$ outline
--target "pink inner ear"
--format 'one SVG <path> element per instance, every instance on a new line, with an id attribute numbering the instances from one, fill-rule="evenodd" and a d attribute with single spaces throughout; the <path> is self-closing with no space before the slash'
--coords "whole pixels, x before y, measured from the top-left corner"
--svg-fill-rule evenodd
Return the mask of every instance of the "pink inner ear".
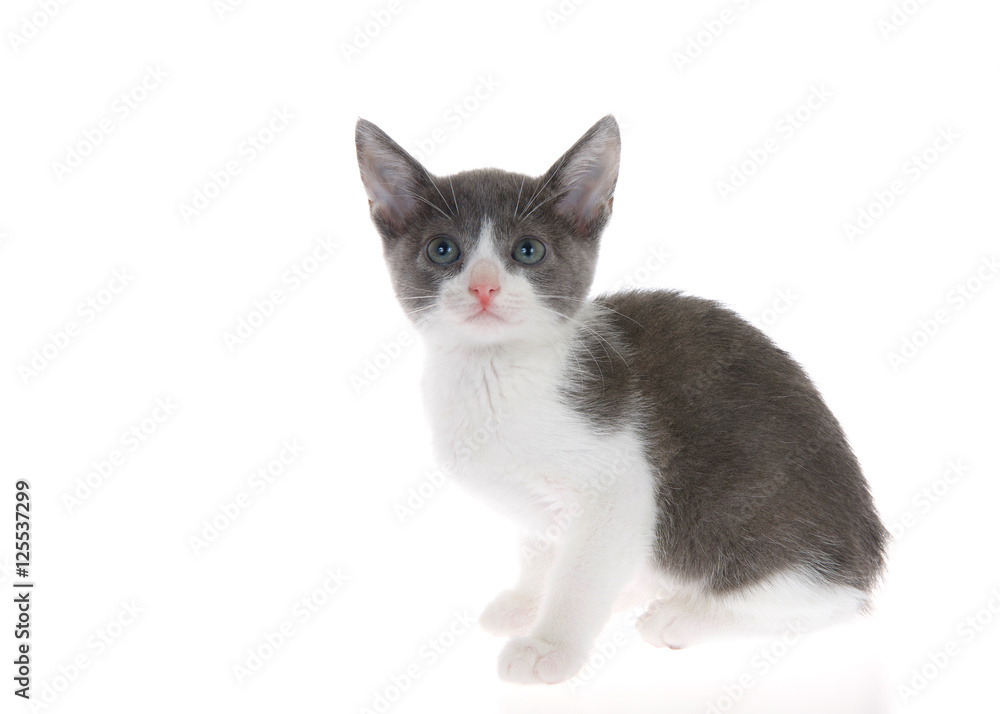
<path id="1" fill-rule="evenodd" d="M 557 209 L 572 219 L 579 226 L 584 226 L 597 217 L 601 209 L 611 198 L 617 175 L 618 166 L 617 155 L 613 146 L 603 145 L 596 151 L 574 158 L 566 169 L 567 173 L 564 184 L 568 190 L 567 194 L 557 203 Z"/>
<path id="2" fill-rule="evenodd" d="M 398 224 L 410 214 L 417 201 L 409 195 L 412 191 L 408 187 L 407 167 L 401 166 L 398 161 L 388 157 L 369 156 L 365 157 L 362 169 L 362 179 L 372 205 L 372 210 L 377 212 L 390 222 Z"/>
<path id="3" fill-rule="evenodd" d="M 555 210 L 571 220 L 578 229 L 584 229 L 603 213 L 605 206 L 609 206 L 617 180 L 620 158 L 620 137 L 617 123 L 611 115 L 607 115 L 590 128 L 563 156 L 550 170 L 555 190 L 563 195 L 556 203 Z"/>
<path id="4" fill-rule="evenodd" d="M 379 172 L 377 188 L 378 198 L 377 203 L 381 205 L 388 218 L 394 222 L 402 221 L 411 211 L 415 203 L 414 199 L 408 195 L 409 190 L 400 178 L 398 174 L 390 169 L 382 168 Z"/>

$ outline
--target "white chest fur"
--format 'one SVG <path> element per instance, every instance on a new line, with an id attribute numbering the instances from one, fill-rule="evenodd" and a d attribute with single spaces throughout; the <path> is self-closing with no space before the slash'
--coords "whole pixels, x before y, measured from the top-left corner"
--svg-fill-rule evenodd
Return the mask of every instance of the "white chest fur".
<path id="1" fill-rule="evenodd" d="M 491 349 L 448 349 L 431 347 L 424 383 L 437 457 L 453 477 L 529 528 L 544 528 L 556 514 L 577 504 L 600 499 L 612 500 L 620 490 L 650 492 L 649 472 L 637 437 L 628 428 L 614 434 L 601 434 L 563 397 L 565 352 L 549 345 Z"/>

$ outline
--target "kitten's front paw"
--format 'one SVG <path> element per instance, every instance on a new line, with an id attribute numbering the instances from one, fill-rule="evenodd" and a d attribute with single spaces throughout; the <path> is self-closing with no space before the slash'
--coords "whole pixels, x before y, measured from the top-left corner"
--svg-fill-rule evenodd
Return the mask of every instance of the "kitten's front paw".
<path id="1" fill-rule="evenodd" d="M 537 613 L 537 600 L 513 590 L 506 590 L 485 607 L 480 616 L 479 620 L 481 627 L 492 635 L 510 637 L 522 634 L 528 631 Z"/>
<path id="2" fill-rule="evenodd" d="M 500 678 L 509 682 L 524 684 L 534 684 L 541 683 L 554 684 L 568 680 L 583 666 L 587 652 L 585 648 L 576 648 L 563 644 L 551 643 L 534 637 L 524 637 L 511 640 L 501 652 L 498 662 L 498 670 Z"/>

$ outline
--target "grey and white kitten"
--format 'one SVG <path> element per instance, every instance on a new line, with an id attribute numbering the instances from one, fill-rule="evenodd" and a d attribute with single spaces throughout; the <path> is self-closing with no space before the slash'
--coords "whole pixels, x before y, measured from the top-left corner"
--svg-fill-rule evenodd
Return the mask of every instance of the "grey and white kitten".
<path id="1" fill-rule="evenodd" d="M 620 135 L 613 116 L 602 118 L 540 178 L 486 168 L 436 178 L 379 128 L 364 119 L 356 124 L 356 144 L 362 179 L 397 297 L 426 342 L 428 354 L 424 384 L 438 458 L 456 464 L 455 477 L 516 519 L 523 531 L 521 579 L 484 609 L 480 624 L 491 633 L 512 637 L 499 656 L 499 674 L 505 680 L 525 683 L 565 681 L 580 669 L 593 642 L 627 591 L 644 596 L 649 605 L 636 623 L 641 636 L 655 646 L 682 647 L 730 633 L 766 634 L 819 627 L 865 610 L 882 569 L 886 536 L 859 465 L 837 421 L 799 365 L 750 324 L 715 302 L 661 290 L 629 291 L 588 299 L 602 232 L 610 216 L 619 167 Z"/>

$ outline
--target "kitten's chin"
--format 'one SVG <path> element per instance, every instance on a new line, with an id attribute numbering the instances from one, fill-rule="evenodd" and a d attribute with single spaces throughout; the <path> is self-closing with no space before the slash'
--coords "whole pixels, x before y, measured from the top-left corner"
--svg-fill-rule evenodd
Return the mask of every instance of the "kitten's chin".
<path id="1" fill-rule="evenodd" d="M 518 333 L 522 331 L 520 323 L 488 311 L 480 311 L 459 321 L 453 328 L 454 337 L 469 344 L 488 345 L 499 344 L 517 339 Z"/>
<path id="2" fill-rule="evenodd" d="M 544 336 L 546 332 L 541 326 L 532 324 L 524 319 L 489 311 L 479 311 L 469 314 L 455 315 L 448 319 L 427 326 L 425 331 L 428 337 L 436 342 L 462 346 L 494 346 L 522 341 Z"/>

